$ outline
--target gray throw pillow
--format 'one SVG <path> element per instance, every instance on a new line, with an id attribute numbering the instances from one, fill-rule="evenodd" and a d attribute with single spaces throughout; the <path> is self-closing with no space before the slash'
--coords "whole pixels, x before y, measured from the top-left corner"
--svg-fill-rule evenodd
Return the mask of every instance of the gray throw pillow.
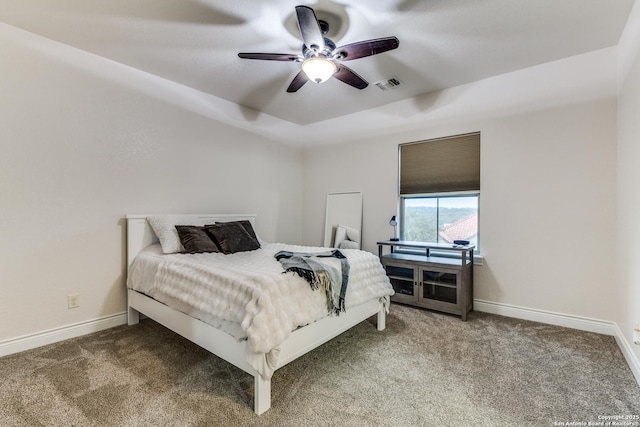
<path id="1" fill-rule="evenodd" d="M 239 252 L 255 250 L 261 247 L 256 238 L 249 233 L 240 221 L 234 221 L 232 222 L 220 222 L 210 225 L 205 226 L 205 229 L 211 236 L 223 253 L 228 254 Z"/>
<path id="2" fill-rule="evenodd" d="M 220 252 L 218 245 L 214 242 L 203 226 L 177 225 L 175 227 L 179 236 L 181 244 L 182 244 L 186 252 L 191 253 Z"/>

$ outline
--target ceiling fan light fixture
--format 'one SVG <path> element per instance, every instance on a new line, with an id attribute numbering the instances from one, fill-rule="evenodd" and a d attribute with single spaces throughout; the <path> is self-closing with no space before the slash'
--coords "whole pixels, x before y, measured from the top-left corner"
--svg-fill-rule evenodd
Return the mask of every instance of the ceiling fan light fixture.
<path id="1" fill-rule="evenodd" d="M 336 64 L 332 61 L 323 57 L 314 57 L 304 60 L 301 66 L 302 69 L 309 79 L 317 83 L 321 83 L 324 82 L 333 76 L 338 70 Z"/>
<path id="2" fill-rule="evenodd" d="M 313 9 L 303 5 L 299 5 L 295 7 L 298 26 L 302 40 L 302 54 L 272 53 L 238 53 L 239 58 L 262 60 L 294 62 L 298 63 L 302 61 L 301 68 L 286 89 L 287 93 L 295 93 L 309 80 L 320 84 L 333 76 L 338 80 L 354 88 L 361 90 L 368 86 L 368 82 L 341 62 L 347 61 L 379 54 L 396 48 L 400 45 L 397 37 L 393 36 L 356 42 L 337 47 L 334 42 L 325 36 L 328 30 L 326 21 L 318 20 Z M 340 67 L 335 63 L 340 60 Z"/>

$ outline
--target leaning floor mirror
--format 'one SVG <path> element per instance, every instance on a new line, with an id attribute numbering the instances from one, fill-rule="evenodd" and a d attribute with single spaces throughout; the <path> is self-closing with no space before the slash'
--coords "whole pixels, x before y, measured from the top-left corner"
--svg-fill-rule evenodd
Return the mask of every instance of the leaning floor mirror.
<path id="1" fill-rule="evenodd" d="M 324 247 L 350 249 L 361 249 L 362 203 L 362 194 L 359 192 L 346 192 L 344 193 L 329 193 L 327 196 L 326 205 Z"/>

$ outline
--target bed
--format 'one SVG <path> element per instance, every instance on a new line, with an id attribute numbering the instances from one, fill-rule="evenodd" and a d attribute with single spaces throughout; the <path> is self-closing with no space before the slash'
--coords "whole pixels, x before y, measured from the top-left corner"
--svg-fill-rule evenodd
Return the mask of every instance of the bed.
<path id="1" fill-rule="evenodd" d="M 253 376 L 254 380 L 254 410 L 259 416 L 271 407 L 271 375 L 276 370 L 372 316 L 377 316 L 377 330 L 385 330 L 385 316 L 389 306 L 389 297 L 393 292 L 381 266 L 369 268 L 376 281 L 383 280 L 388 284 L 387 290 L 378 292 L 384 293 L 363 301 L 362 294 L 356 299 L 358 305 L 349 305 L 348 300 L 346 310 L 338 315 L 327 315 L 306 325 L 287 331 L 288 336 L 269 351 L 263 350 L 256 351 L 256 340 L 251 335 L 247 338 L 235 333 L 233 322 L 220 325 L 179 305 L 172 304 L 171 300 L 162 302 L 144 288 L 145 283 L 131 285 L 133 275 L 138 282 L 152 282 L 151 278 L 136 273 L 143 259 L 161 258 L 163 254 L 158 248 L 158 239 L 147 219 L 150 215 L 127 215 L 128 325 L 139 323 L 139 315 L 143 314 Z M 237 221 L 247 221 L 255 225 L 255 215 L 232 215 L 205 214 L 188 216 L 202 223 L 213 223 Z M 255 250 L 270 254 L 277 250 L 290 248 L 281 244 L 270 244 L 263 242 L 262 248 Z M 372 254 L 353 249 L 346 258 L 365 257 Z M 179 254 L 173 257 L 189 260 L 197 266 L 198 258 Z M 234 255 L 224 256 L 217 255 L 217 259 L 229 260 Z M 280 277 L 291 279 L 292 273 L 283 274 L 280 270 Z M 357 275 L 353 282 L 363 281 L 363 275 Z M 163 265 L 170 265 L 169 261 L 163 259 Z M 258 362 L 263 357 L 266 362 Z M 322 248 L 309 248 L 316 251 Z M 270 263 L 268 268 L 274 268 Z"/>

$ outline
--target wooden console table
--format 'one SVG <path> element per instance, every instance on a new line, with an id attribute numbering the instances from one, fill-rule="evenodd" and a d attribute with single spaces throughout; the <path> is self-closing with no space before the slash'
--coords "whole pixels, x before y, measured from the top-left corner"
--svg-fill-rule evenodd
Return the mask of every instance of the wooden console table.
<path id="1" fill-rule="evenodd" d="M 465 321 L 468 313 L 473 309 L 473 260 L 474 246 L 467 246 L 422 242 L 385 240 L 377 242 L 380 259 L 393 286 L 396 294 L 390 298 L 394 301 L 458 315 Z M 422 253 L 408 253 L 398 252 L 395 248 L 419 249 Z M 447 252 L 456 254 L 460 256 L 451 257 L 445 256 Z M 384 254 L 384 247 L 389 247 L 389 253 Z"/>

